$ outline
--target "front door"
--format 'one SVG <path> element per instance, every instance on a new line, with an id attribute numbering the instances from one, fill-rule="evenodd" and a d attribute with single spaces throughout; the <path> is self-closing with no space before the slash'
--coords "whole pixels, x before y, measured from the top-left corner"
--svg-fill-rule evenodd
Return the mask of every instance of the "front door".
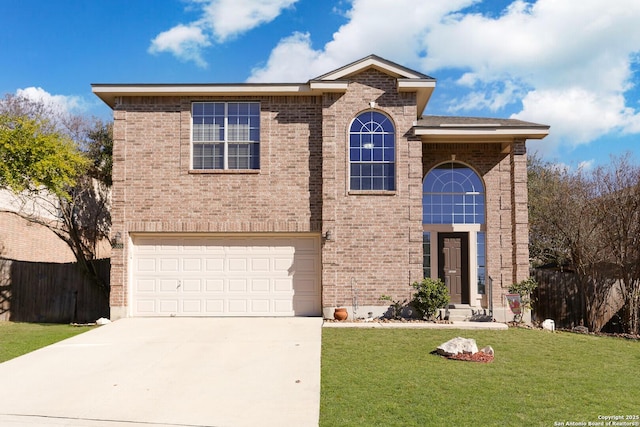
<path id="1" fill-rule="evenodd" d="M 443 280 L 446 285 L 451 297 L 450 304 L 469 304 L 469 268 L 468 233 L 438 233 L 439 266 L 438 277 Z"/>

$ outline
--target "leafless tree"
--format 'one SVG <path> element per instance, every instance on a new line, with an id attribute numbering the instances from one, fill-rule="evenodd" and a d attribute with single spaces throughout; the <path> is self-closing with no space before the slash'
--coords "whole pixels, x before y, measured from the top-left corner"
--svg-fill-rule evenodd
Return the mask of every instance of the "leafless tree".
<path id="1" fill-rule="evenodd" d="M 638 314 L 640 267 L 639 247 L 640 229 L 640 170 L 625 158 L 612 159 L 611 165 L 590 171 L 582 169 L 574 170 L 543 162 L 534 156 L 530 159 L 529 170 L 530 251 L 535 265 L 550 263 L 567 266 L 574 270 L 578 280 L 578 291 L 585 303 L 586 323 L 591 330 L 598 330 L 603 326 L 602 319 L 612 292 L 618 287 L 625 304 L 626 331 L 638 333 Z"/>

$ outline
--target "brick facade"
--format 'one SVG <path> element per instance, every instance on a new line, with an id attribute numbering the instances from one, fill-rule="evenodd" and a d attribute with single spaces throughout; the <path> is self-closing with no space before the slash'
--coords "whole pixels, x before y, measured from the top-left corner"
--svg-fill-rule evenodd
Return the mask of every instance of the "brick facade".
<path id="1" fill-rule="evenodd" d="M 401 94 L 397 92 L 394 78 L 376 70 L 368 70 L 353 78 L 346 93 L 339 96 L 333 94 L 325 96 L 323 102 L 323 222 L 325 231 L 330 230 L 335 238 L 325 243 L 323 254 L 323 307 L 348 306 L 376 306 L 383 305 L 379 298 L 384 294 L 403 299 L 410 296 L 410 281 L 419 280 L 422 273 L 421 177 L 415 166 L 419 164 L 421 155 L 420 142 L 407 137 L 417 114 L 414 94 Z M 395 125 L 396 137 L 396 191 L 349 191 L 348 132 L 352 120 L 360 113 L 370 108 L 370 101 L 376 102 L 376 108 L 389 116 Z"/>
<path id="2" fill-rule="evenodd" d="M 402 300 L 411 298 L 411 282 L 422 279 L 422 180 L 433 167 L 454 158 L 476 170 L 486 186 L 486 270 L 493 283 L 492 300 L 483 304 L 502 308 L 507 286 L 528 276 L 526 165 L 525 137 L 521 139 L 477 139 L 468 142 L 449 137 L 426 139 L 416 132 L 416 124 L 431 93 L 401 89 L 398 76 L 404 69 L 392 64 L 388 73 L 384 69 L 389 63 L 380 61 L 381 66 L 363 67 L 350 74 L 336 70 L 338 85 L 324 90 L 306 86 L 307 94 L 279 94 L 269 86 L 262 92 L 216 95 L 182 93 L 172 94 L 129 94 L 129 90 L 104 99 L 114 108 L 113 224 L 112 236 L 121 236 L 123 243 L 112 250 L 111 303 L 114 317 L 127 316 L 129 276 L 128 265 L 131 233 L 247 233 L 258 235 L 268 233 L 296 233 L 322 237 L 321 264 L 322 305 L 325 317 L 332 315 L 334 306 L 344 306 L 381 313 L 389 306 L 379 298 L 384 294 Z M 238 171 L 191 171 L 191 104 L 195 101 L 255 101 L 260 103 L 260 170 Z M 386 114 L 395 126 L 395 153 L 396 187 L 394 191 L 350 191 L 348 130 L 353 120 L 359 113 L 373 109 Z M 429 78 L 408 73 L 422 87 L 427 87 Z"/>

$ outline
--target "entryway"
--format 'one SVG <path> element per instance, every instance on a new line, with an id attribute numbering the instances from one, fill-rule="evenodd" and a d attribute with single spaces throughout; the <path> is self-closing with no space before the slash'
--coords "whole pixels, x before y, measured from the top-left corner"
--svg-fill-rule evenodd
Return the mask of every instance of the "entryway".
<path id="1" fill-rule="evenodd" d="M 469 264 L 468 233 L 438 233 L 438 277 L 442 278 L 446 285 L 451 298 L 450 304 L 469 304 L 470 299 L 469 294 Z"/>

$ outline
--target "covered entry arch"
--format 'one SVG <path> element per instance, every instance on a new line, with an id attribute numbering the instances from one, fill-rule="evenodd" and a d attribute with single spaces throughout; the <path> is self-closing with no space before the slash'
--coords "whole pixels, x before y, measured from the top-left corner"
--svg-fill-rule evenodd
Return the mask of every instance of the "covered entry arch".
<path id="1" fill-rule="evenodd" d="M 469 165 L 456 161 L 449 161 L 440 164 L 430 170 L 425 176 L 423 182 L 423 261 L 424 277 L 441 278 L 449 289 L 452 304 L 467 304 L 473 307 L 483 307 L 486 272 L 485 229 L 486 208 L 484 183 L 479 174 Z"/>

